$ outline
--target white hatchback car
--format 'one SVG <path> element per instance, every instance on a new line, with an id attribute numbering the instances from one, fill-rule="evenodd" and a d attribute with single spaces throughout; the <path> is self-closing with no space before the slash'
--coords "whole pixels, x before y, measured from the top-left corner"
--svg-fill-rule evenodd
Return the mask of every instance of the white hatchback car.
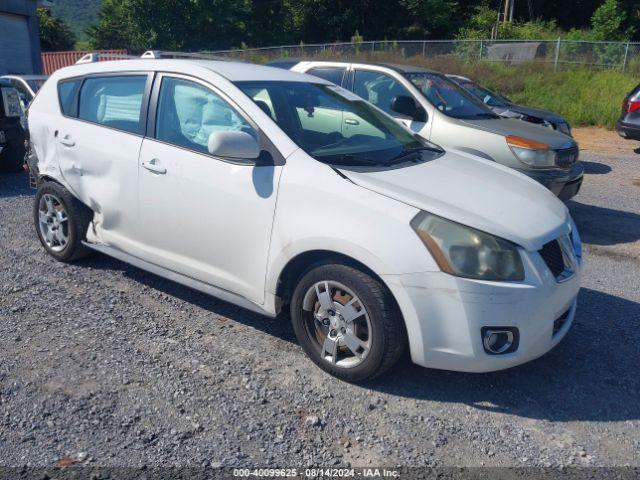
<path id="1" fill-rule="evenodd" d="M 263 314 L 275 316 L 288 304 L 299 344 L 319 367 L 347 381 L 367 381 L 392 366 L 408 346 L 413 362 L 427 367 L 476 372 L 504 369 L 539 357 L 559 342 L 572 325 L 580 283 L 580 239 L 565 205 L 540 184 L 513 170 L 459 151 L 445 151 L 423 140 L 362 99 L 317 77 L 251 64 L 181 60 L 126 60 L 79 65 L 57 71 L 38 94 L 29 110 L 33 156 L 28 161 L 38 187 L 34 208 L 35 229 L 45 249 L 59 261 L 72 261 L 92 249 Z"/>

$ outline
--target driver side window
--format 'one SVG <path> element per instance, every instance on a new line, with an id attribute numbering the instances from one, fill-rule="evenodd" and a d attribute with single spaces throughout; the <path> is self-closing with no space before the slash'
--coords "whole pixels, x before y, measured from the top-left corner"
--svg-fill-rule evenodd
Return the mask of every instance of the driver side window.
<path id="1" fill-rule="evenodd" d="M 391 110 L 391 104 L 393 99 L 398 96 L 411 96 L 405 87 L 392 77 L 386 74 L 378 72 L 362 70 L 355 71 L 354 89 L 354 93 L 368 101 L 392 116 L 399 115 Z"/>
<path id="2" fill-rule="evenodd" d="M 208 154 L 208 142 L 210 134 L 215 131 L 243 130 L 257 138 L 257 134 L 249 124 L 223 99 L 212 91 L 197 83 L 177 78 L 165 77 L 162 81 L 157 107 L 155 136 L 158 140 L 199 152 Z"/>

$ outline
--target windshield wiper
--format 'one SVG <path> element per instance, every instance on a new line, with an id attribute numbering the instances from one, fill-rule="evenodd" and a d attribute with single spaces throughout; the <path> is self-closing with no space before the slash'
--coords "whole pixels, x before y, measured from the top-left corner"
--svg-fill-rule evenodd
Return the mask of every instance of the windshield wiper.
<path id="1" fill-rule="evenodd" d="M 473 115 L 472 114 L 472 118 L 497 118 L 497 115 L 487 112 L 483 112 L 481 113 L 477 113 Z"/>
<path id="2" fill-rule="evenodd" d="M 443 151 L 434 147 L 424 146 L 414 148 L 405 150 L 404 150 L 398 155 L 390 160 L 387 165 L 394 163 L 398 163 L 401 161 L 418 160 L 422 158 L 420 152 L 427 150 L 437 152 L 439 153 Z M 415 158 L 417 156 L 420 158 Z"/>
<path id="3" fill-rule="evenodd" d="M 322 161 L 331 164 L 345 165 L 349 165 L 353 166 L 355 165 L 378 166 L 388 166 L 388 163 L 378 162 L 374 161 L 363 158 L 357 158 L 351 154 L 344 154 L 333 157 L 315 157 Z"/>

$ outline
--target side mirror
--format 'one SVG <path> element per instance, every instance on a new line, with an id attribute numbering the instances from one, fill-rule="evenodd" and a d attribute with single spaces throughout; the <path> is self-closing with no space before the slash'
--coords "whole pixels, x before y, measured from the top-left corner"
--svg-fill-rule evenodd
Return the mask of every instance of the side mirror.
<path id="1" fill-rule="evenodd" d="M 260 149 L 258 143 L 250 134 L 240 131 L 215 131 L 210 134 L 208 142 L 208 150 L 210 154 L 217 156 L 238 159 L 253 160 L 258 158 L 260 154 Z"/>
<path id="2" fill-rule="evenodd" d="M 396 112 L 409 117 L 416 121 L 422 122 L 426 122 L 427 116 L 425 111 L 416 101 L 413 97 L 402 95 L 394 98 L 391 103 L 391 109 Z"/>

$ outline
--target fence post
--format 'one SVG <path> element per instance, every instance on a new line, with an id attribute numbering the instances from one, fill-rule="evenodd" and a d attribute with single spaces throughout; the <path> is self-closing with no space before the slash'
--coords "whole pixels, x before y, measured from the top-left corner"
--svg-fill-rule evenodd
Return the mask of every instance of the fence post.
<path id="1" fill-rule="evenodd" d="M 424 42 L 423 40 L 422 56 L 425 57 L 426 57 L 426 39 Z"/>
<path id="2" fill-rule="evenodd" d="M 375 52 L 375 41 L 372 41 L 371 46 L 372 46 L 371 49 L 372 52 Z"/>
<path id="3" fill-rule="evenodd" d="M 554 63 L 554 71 L 557 71 L 558 63 L 559 59 L 559 55 L 561 43 L 561 38 L 558 38 L 556 46 L 555 58 Z"/>
<path id="4" fill-rule="evenodd" d="M 628 55 L 629 46 L 629 42 L 626 43 L 626 44 L 623 62 L 622 68 L 622 72 L 625 72 Z"/>
<path id="5" fill-rule="evenodd" d="M 478 57 L 480 61 L 482 58 L 483 44 L 483 40 L 480 40 L 479 57 Z"/>

